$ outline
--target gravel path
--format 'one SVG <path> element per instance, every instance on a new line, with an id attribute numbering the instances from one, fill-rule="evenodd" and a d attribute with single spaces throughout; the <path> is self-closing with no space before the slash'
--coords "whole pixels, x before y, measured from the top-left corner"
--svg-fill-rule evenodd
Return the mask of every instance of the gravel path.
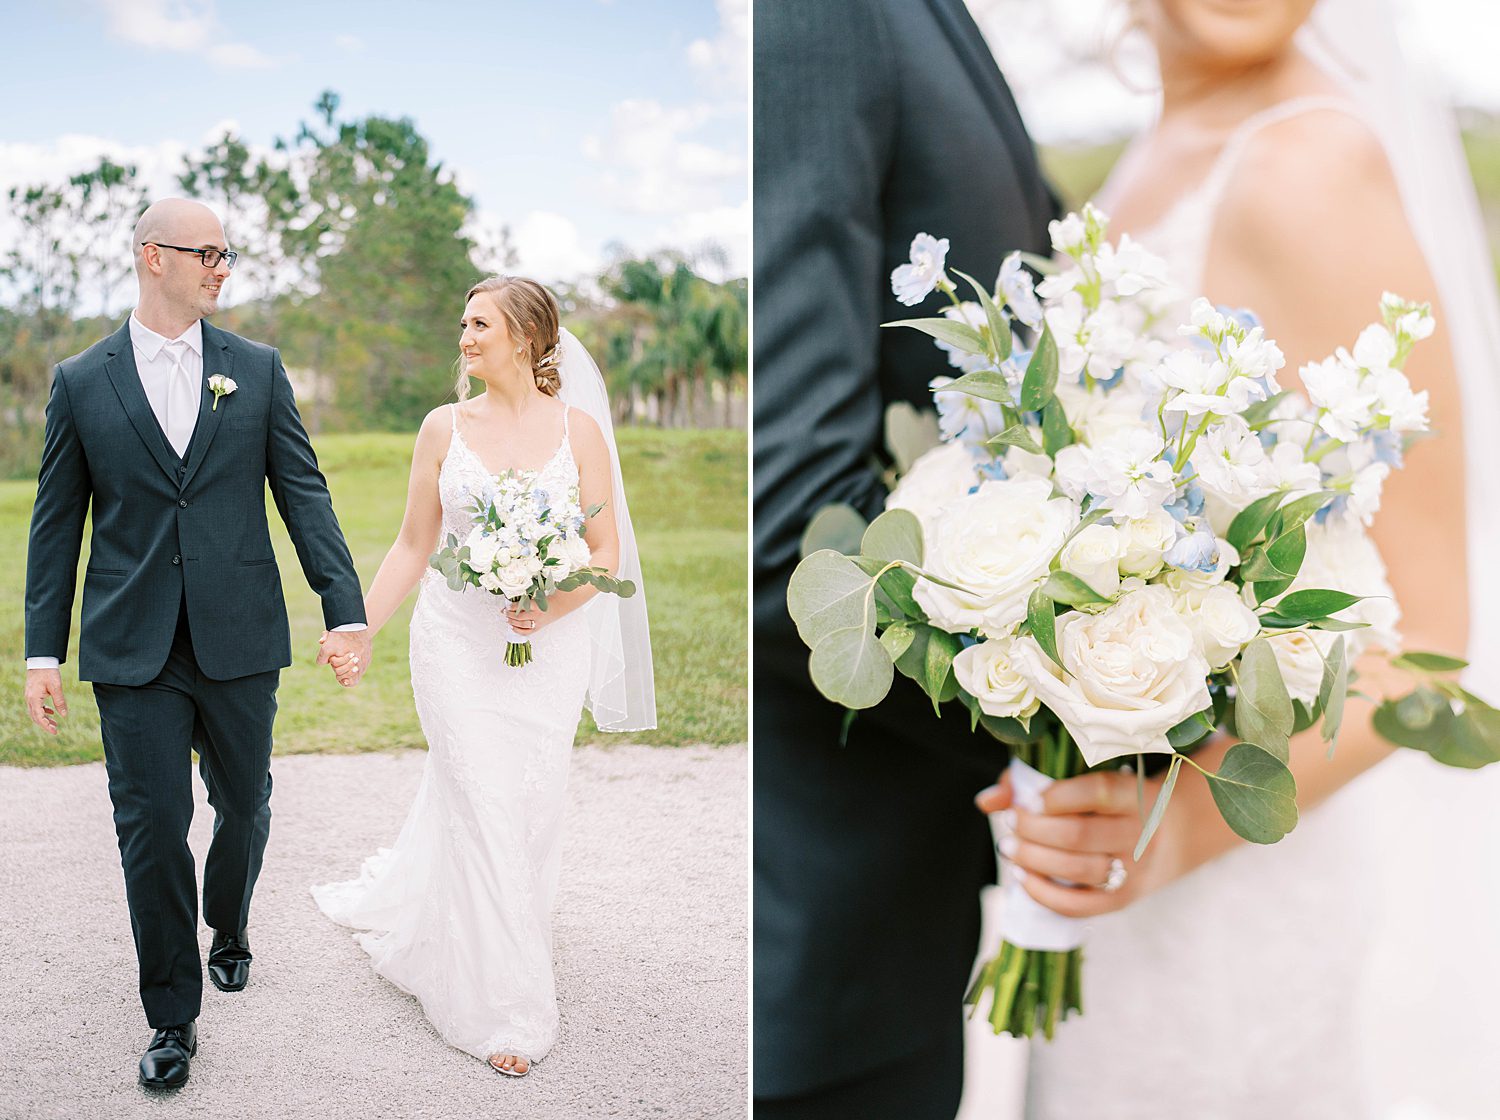
<path id="1" fill-rule="evenodd" d="M 416 1002 L 376 976 L 350 935 L 316 910 L 307 885 L 354 874 L 362 856 L 393 840 L 418 785 L 422 752 L 275 758 L 272 833 L 252 912 L 253 978 L 243 993 L 224 994 L 205 983 L 199 1050 L 188 1085 L 174 1094 L 150 1095 L 135 1084 L 135 1064 L 150 1035 L 135 990 L 135 961 L 102 764 L 36 770 L 0 769 L 0 1117 L 11 1118 L 410 1118 L 743 1117 L 747 1111 L 747 751 L 744 746 L 667 749 L 627 745 L 578 748 L 573 764 L 554 937 L 563 1035 L 549 1055 L 525 1080 L 504 1079 L 438 1038 Z M 192 840 L 201 865 L 212 818 L 200 784 Z"/>

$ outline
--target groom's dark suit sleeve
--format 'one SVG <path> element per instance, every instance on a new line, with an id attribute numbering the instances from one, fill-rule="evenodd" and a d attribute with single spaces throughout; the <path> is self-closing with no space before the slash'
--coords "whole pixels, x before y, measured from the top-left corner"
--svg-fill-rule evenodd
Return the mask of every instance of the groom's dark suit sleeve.
<path id="1" fill-rule="evenodd" d="M 329 491 L 297 409 L 293 391 L 278 350 L 273 352 L 273 382 L 266 464 L 266 474 L 273 498 L 289 533 L 308 583 L 321 600 L 326 628 L 366 621 L 361 586 L 333 509 Z"/>
<path id="2" fill-rule="evenodd" d="M 29 533 L 25 606 L 25 655 L 66 658 L 81 543 L 92 490 L 88 466 L 75 429 L 67 389 L 60 369 L 54 369 L 46 415 L 43 451 Z"/>
<path id="3" fill-rule="evenodd" d="M 885 491 L 871 463 L 882 437 L 884 404 L 877 374 L 884 228 L 879 204 L 895 129 L 894 62 L 885 28 L 866 4 L 790 4 L 757 30 L 757 82 L 777 85 L 774 100 L 757 98 L 757 113 L 775 113 L 774 124 L 755 128 L 755 272 L 757 280 L 754 341 L 756 390 L 754 470 L 756 599 L 757 631 L 790 631 L 783 591 L 808 519 L 824 504 L 846 501 L 871 519 L 882 509 Z M 806 58 L 810 42 L 824 55 Z"/>

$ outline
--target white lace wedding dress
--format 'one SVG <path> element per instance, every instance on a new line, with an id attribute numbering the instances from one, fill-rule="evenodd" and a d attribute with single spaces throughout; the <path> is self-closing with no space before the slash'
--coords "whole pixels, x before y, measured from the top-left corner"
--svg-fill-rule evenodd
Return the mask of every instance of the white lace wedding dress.
<path id="1" fill-rule="evenodd" d="M 478 1058 L 506 1052 L 539 1062 L 558 1038 L 559 1022 L 552 963 L 551 915 L 558 879 L 562 819 L 571 750 L 589 682 L 590 640 L 584 610 L 575 611 L 535 631 L 531 663 L 513 668 L 503 662 L 509 630 L 502 618 L 503 600 L 475 589 L 453 592 L 437 571 L 426 572 L 410 627 L 410 682 L 429 751 L 419 791 L 395 844 L 367 859 L 357 880 L 313 887 L 318 905 L 334 920 L 354 928 L 377 973 L 420 1000 L 427 1018 L 450 1044 Z M 468 533 L 470 494 L 492 477 L 456 426 L 439 475 L 444 535 Z M 578 472 L 568 439 L 568 408 L 561 443 L 536 476 L 541 488 L 561 492 L 578 485 Z"/>

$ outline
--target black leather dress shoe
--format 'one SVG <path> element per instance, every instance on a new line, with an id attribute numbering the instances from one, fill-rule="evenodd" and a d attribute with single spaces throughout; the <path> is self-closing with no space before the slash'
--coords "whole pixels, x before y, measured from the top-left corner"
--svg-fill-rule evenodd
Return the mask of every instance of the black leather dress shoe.
<path id="1" fill-rule="evenodd" d="M 215 986 L 221 991 L 232 992 L 241 990 L 246 986 L 252 956 L 246 932 L 242 930 L 236 933 L 226 933 L 215 931 L 207 964 L 208 973 Z"/>
<path id="2" fill-rule="evenodd" d="M 191 1057 L 196 1054 L 196 1024 L 190 1023 L 158 1029 L 140 1061 L 139 1078 L 141 1085 L 150 1088 L 175 1088 L 188 1081 Z"/>

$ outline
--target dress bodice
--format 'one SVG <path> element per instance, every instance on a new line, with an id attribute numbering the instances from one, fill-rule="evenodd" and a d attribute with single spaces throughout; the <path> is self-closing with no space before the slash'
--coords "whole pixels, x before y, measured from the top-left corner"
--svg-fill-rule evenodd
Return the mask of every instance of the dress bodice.
<path id="1" fill-rule="evenodd" d="M 473 516 L 471 509 L 476 495 L 483 494 L 498 479 L 467 444 L 457 422 L 457 405 L 450 405 L 452 434 L 448 451 L 440 468 L 439 491 L 442 510 L 442 540 L 452 534 L 463 540 L 472 526 Z M 568 406 L 564 413 L 562 438 L 554 453 L 540 469 L 515 472 L 524 475 L 533 475 L 538 488 L 555 493 L 564 493 L 579 485 L 578 469 L 570 446 L 569 425 L 572 408 Z"/>
<path id="2" fill-rule="evenodd" d="M 1133 239 L 1165 261 L 1172 281 L 1191 296 L 1203 294 L 1207 260 L 1219 205 L 1250 142 L 1262 129 L 1313 111 L 1336 111 L 1363 118 L 1358 106 L 1340 97 L 1318 95 L 1293 98 L 1274 105 L 1245 119 L 1228 136 L 1206 175 L 1196 184 L 1182 193 L 1153 225 L 1130 233 Z M 1124 183 L 1141 171 L 1148 152 L 1141 138 L 1130 144 L 1096 197 L 1096 204 L 1107 214 L 1118 200 Z"/>

